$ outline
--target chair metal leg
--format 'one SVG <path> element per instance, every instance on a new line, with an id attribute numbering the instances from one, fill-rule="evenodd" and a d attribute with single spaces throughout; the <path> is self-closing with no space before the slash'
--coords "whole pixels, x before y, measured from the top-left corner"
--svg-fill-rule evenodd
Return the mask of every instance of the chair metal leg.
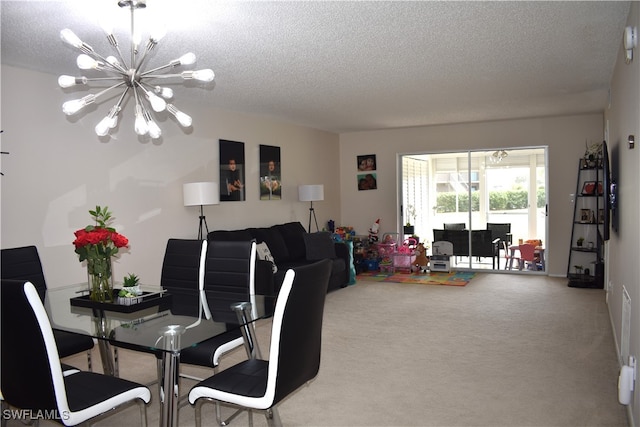
<path id="1" fill-rule="evenodd" d="M 273 427 L 282 427 L 282 422 L 277 408 L 276 407 L 272 407 L 267 410 L 265 414 L 268 426 Z"/>
<path id="2" fill-rule="evenodd" d="M 118 349 L 117 347 L 113 347 L 114 363 L 114 376 L 119 377 L 119 362 Z"/>
<path id="3" fill-rule="evenodd" d="M 206 400 L 210 400 L 211 399 L 201 398 L 195 402 L 195 427 L 201 427 L 202 423 L 201 416 L 202 405 L 204 404 Z"/>
<path id="4" fill-rule="evenodd" d="M 143 427 L 147 427 L 147 415 L 146 404 L 143 400 L 139 399 L 138 400 L 138 404 L 140 408 L 141 418 L 141 426 Z"/>

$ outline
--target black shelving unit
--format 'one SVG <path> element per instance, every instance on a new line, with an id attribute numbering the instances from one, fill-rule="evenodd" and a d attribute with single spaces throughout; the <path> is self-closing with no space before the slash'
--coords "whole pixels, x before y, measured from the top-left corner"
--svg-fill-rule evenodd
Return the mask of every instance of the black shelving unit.
<path id="1" fill-rule="evenodd" d="M 604 226 L 604 211 L 606 207 L 604 197 L 604 170 L 601 158 L 592 160 L 581 158 L 578 167 L 570 248 L 567 270 L 568 286 L 582 288 L 595 288 L 600 289 L 604 288 L 603 234 Z"/>

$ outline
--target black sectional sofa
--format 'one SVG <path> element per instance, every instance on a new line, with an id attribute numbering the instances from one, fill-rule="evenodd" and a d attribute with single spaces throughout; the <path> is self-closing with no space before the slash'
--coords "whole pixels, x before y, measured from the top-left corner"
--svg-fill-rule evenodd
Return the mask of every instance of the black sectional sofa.
<path id="1" fill-rule="evenodd" d="M 312 263 L 320 259 L 328 258 L 332 260 L 332 271 L 328 287 L 329 291 L 344 287 L 349 283 L 349 255 L 347 246 L 343 243 L 334 242 L 329 232 L 307 233 L 303 225 L 298 222 L 289 222 L 268 227 L 233 230 L 218 230 L 210 232 L 207 237 L 209 241 L 246 241 L 255 239 L 257 243 L 266 243 L 277 267 L 275 273 L 272 262 L 259 259 L 257 263 L 256 280 L 256 287 L 258 292 L 276 294 L 279 290 L 287 269 Z"/>

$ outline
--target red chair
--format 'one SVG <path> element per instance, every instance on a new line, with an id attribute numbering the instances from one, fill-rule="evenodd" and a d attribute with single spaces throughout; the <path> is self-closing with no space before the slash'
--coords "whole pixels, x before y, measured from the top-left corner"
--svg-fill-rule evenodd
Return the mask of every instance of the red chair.
<path id="1" fill-rule="evenodd" d="M 513 259 L 518 260 L 518 264 L 519 270 L 523 270 L 526 264 L 528 268 L 535 269 L 536 263 L 535 246 L 531 244 L 525 244 L 527 243 L 516 246 L 511 246 L 510 249 L 516 248 L 506 256 L 508 263 L 508 268 L 512 270 Z M 515 249 L 516 250 L 519 252 L 516 255 Z"/>

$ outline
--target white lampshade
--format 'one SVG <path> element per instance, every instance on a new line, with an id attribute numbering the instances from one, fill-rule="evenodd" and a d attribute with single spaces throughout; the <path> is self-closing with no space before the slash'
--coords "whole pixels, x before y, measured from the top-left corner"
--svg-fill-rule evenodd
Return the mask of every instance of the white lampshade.
<path id="1" fill-rule="evenodd" d="M 183 186 L 183 192 L 184 206 L 191 206 L 214 205 L 219 204 L 220 200 L 219 195 L 219 187 L 217 182 L 195 182 L 193 183 L 185 183 Z"/>
<path id="2" fill-rule="evenodd" d="M 324 200 L 324 185 L 299 185 L 298 188 L 299 197 L 299 201 L 320 201 Z"/>

